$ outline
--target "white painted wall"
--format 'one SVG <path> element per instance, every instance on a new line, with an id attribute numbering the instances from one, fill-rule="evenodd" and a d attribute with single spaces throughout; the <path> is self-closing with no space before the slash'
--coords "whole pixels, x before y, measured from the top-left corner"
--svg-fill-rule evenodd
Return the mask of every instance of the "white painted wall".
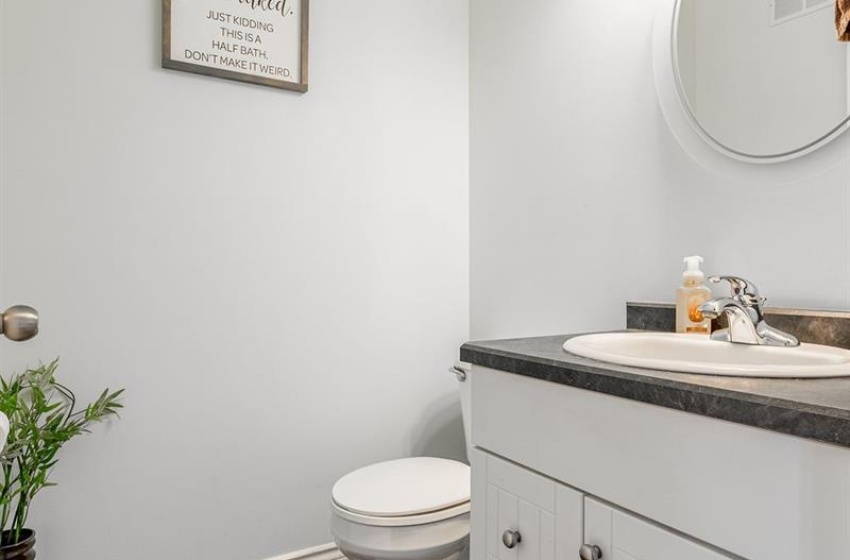
<path id="1" fill-rule="evenodd" d="M 330 541 L 327 529 L 329 491 L 335 479 L 353 468 L 379 460 L 420 453 L 454 456 L 463 454 L 454 378 L 446 373 L 468 331 L 468 8 L 464 1 L 312 1 L 310 91 L 306 96 L 159 69 L 159 2 L 88 1 L 51 3 L 5 0 L 0 5 L 0 93 L 2 97 L 0 300 L 35 304 L 42 312 L 42 334 L 30 344 L 0 344 L 3 372 L 61 355 L 63 379 L 87 398 L 106 386 L 128 388 L 123 420 L 69 446 L 54 474 L 60 486 L 39 496 L 32 521 L 39 534 L 38 555 L 55 560 L 163 558 L 221 560 L 256 560 Z"/>
<path id="2" fill-rule="evenodd" d="M 757 283 L 773 305 L 848 309 L 850 296 L 850 152 L 845 163 L 810 180 L 787 186 L 751 187 L 704 171 L 681 150 L 668 130 L 656 100 L 652 68 L 652 24 L 660 0 L 641 0 L 616 4 L 587 0 L 529 0 L 520 7 L 507 0 L 471 0 L 471 330 L 475 339 L 623 328 L 626 299 L 672 301 L 681 276 L 681 256 L 702 253 L 709 272 L 741 274 Z"/>

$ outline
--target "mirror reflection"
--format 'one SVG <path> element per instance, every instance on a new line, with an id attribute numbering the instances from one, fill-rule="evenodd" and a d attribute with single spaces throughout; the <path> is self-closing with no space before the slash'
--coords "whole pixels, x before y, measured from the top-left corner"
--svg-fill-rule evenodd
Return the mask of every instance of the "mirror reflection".
<path id="1" fill-rule="evenodd" d="M 703 131 L 726 149 L 745 156 L 770 157 L 789 155 L 804 150 L 827 138 L 846 123 L 850 114 L 850 94 L 848 84 L 848 43 L 838 43 L 835 33 L 834 0 L 680 0 L 674 47 L 677 55 L 680 92 Z"/>

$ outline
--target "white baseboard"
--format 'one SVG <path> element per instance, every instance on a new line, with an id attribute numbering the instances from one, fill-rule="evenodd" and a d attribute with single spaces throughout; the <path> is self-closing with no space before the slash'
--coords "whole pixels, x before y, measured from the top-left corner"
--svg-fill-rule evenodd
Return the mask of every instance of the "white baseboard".
<path id="1" fill-rule="evenodd" d="M 345 560 L 345 558 L 334 543 L 317 546 L 268 559 L 266 560 Z"/>

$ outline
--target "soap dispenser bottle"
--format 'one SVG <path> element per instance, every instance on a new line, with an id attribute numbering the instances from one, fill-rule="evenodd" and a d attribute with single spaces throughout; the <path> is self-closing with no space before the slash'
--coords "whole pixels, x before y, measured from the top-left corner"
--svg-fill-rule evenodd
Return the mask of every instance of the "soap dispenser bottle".
<path id="1" fill-rule="evenodd" d="M 687 266 L 683 276 L 682 286 L 677 290 L 676 305 L 676 331 L 680 333 L 709 334 L 712 322 L 699 311 L 699 306 L 711 299 L 712 293 L 710 289 L 705 283 L 705 275 L 700 269 L 700 264 L 703 263 L 703 258 L 699 256 L 684 257 L 684 262 Z"/>

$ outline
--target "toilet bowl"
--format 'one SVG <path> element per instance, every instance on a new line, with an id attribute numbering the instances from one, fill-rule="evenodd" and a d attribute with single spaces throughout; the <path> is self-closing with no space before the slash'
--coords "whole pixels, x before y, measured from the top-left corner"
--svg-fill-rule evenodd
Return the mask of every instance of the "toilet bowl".
<path id="1" fill-rule="evenodd" d="M 331 530 L 338 548 L 350 560 L 467 560 L 469 556 L 470 470 L 468 465 L 454 460 L 425 457 L 416 457 L 383 462 L 363 467 L 339 479 L 333 488 Z M 467 445 L 469 441 L 469 398 L 468 367 L 459 374 L 463 420 Z"/>
<path id="2" fill-rule="evenodd" d="M 460 560 L 467 557 L 470 506 L 469 497 L 470 474 L 468 466 L 460 462 L 434 458 L 409 458 L 370 465 L 346 475 L 336 483 L 333 490 L 331 531 L 341 552 L 351 560 Z"/>

